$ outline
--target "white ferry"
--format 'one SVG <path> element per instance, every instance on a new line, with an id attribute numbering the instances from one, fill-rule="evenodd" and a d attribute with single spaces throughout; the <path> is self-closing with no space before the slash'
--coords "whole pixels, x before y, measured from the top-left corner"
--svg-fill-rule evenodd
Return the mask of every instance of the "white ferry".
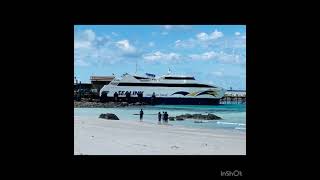
<path id="1" fill-rule="evenodd" d="M 143 101 L 148 101 L 155 98 L 155 104 L 189 105 L 206 105 L 219 104 L 220 100 L 224 95 L 226 91 L 224 88 L 218 87 L 213 85 L 198 83 L 193 76 L 181 76 L 168 74 L 157 78 L 152 74 L 146 74 L 146 76 L 141 76 L 126 74 L 123 75 L 121 79 L 114 78 L 110 83 L 106 85 L 101 89 L 99 93 L 100 97 L 105 98 L 114 98 L 116 95 L 119 99 L 124 98 L 129 94 L 130 98 L 135 99 L 142 95 Z"/>

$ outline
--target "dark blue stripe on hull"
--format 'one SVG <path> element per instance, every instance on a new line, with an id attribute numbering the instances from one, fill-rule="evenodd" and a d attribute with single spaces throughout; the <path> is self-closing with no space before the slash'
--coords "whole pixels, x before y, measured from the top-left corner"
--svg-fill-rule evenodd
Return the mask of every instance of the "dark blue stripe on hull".
<path id="1" fill-rule="evenodd" d="M 142 101 L 143 102 L 145 102 L 149 104 L 160 105 L 158 104 L 169 105 L 216 105 L 220 104 L 220 100 L 219 99 L 205 98 L 160 98 L 158 97 L 154 99 L 153 101 L 151 97 L 144 97 Z M 119 96 L 118 101 L 126 101 L 131 103 L 138 102 L 139 102 L 139 99 L 136 97 L 132 97 L 129 99 L 122 97 L 120 97 Z M 107 97 L 104 101 L 113 101 L 115 100 L 114 97 Z"/>

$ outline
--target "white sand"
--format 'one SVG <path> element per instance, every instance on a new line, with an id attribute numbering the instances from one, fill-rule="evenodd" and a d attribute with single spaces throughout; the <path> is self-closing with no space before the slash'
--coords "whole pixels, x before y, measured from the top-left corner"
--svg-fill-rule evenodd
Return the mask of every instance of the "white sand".
<path id="1" fill-rule="evenodd" d="M 86 155 L 246 155 L 246 133 L 234 131 L 224 130 L 187 128 L 175 126 L 152 124 L 144 122 L 119 120 L 117 121 L 107 120 L 96 118 L 75 117 L 74 124 L 74 154 L 77 155 L 81 154 Z"/>

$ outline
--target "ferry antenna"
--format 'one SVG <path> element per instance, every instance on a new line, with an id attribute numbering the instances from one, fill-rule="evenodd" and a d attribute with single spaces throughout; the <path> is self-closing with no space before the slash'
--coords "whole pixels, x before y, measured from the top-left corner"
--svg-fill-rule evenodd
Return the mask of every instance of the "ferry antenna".
<path id="1" fill-rule="evenodd" d="M 137 75 L 137 60 L 136 63 L 135 75 Z"/>

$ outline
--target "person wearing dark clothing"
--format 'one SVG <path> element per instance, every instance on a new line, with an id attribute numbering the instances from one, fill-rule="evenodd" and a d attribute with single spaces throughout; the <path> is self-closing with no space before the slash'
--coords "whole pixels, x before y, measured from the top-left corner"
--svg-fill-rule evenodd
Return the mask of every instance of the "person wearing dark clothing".
<path id="1" fill-rule="evenodd" d="M 140 113 L 140 121 L 142 121 L 144 112 L 143 111 L 141 108 Z"/>
<path id="2" fill-rule="evenodd" d="M 168 121 L 168 115 L 166 111 L 164 114 L 164 120 L 166 124 Z"/>
<path id="3" fill-rule="evenodd" d="M 159 112 L 158 115 L 158 121 L 160 124 L 161 120 L 161 112 Z"/>
<path id="4" fill-rule="evenodd" d="M 164 123 L 165 119 L 165 114 L 166 113 L 162 112 L 162 120 Z"/>
<path id="5" fill-rule="evenodd" d="M 129 103 L 130 103 L 131 95 L 128 91 L 125 93 L 126 97 L 126 101 Z"/>
<path id="6" fill-rule="evenodd" d="M 154 91 L 151 98 L 151 104 L 154 105 L 155 103 L 156 96 Z"/>

